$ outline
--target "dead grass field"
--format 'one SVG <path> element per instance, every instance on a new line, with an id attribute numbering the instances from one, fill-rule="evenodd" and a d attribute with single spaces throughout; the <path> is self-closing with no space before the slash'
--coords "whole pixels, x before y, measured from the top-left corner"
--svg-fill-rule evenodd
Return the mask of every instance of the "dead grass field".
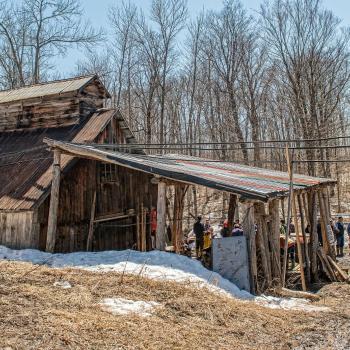
<path id="1" fill-rule="evenodd" d="M 308 313 L 267 309 L 256 304 L 234 300 L 183 284 L 155 281 L 135 276 L 124 276 L 114 273 L 95 273 L 73 269 L 57 269 L 16 262 L 0 262 L 0 349 L 254 349 L 347 349 L 350 345 L 349 339 L 350 319 L 348 300 L 350 289 L 348 285 L 336 285 L 335 290 L 331 285 L 324 289 L 325 299 L 320 302 L 332 307 L 330 312 Z M 155 301 L 163 305 L 150 317 L 142 317 L 135 315 L 117 316 L 102 310 L 98 303 L 106 297 L 121 297 L 134 300 Z M 52 285 L 59 280 L 70 281 L 72 289 L 62 289 Z"/>

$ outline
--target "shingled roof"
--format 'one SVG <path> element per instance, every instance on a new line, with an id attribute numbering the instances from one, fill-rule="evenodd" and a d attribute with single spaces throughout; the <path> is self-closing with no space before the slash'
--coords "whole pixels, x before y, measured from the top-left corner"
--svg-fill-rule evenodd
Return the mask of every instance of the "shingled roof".
<path id="1" fill-rule="evenodd" d="M 49 193 L 52 177 L 51 164 L 52 166 L 52 154 L 43 143 L 44 137 L 49 137 L 61 140 L 77 142 L 81 143 L 86 142 L 93 142 L 118 111 L 114 110 L 102 110 L 95 113 L 89 118 L 83 118 L 78 124 L 54 128 L 23 130 L 0 132 L 0 210 L 12 211 L 27 210 L 33 209 L 40 204 L 42 199 Z M 66 171 L 73 162 L 73 157 L 65 155 L 62 158 L 63 171 Z M 122 117 L 118 115 L 118 120 Z"/>
<path id="2" fill-rule="evenodd" d="M 0 104 L 40 97 L 66 93 L 69 92 L 78 91 L 84 87 L 95 79 L 97 79 L 97 75 L 88 75 L 90 76 L 85 76 L 66 79 L 31 85 L 15 89 L 0 91 Z M 110 97 L 109 93 L 107 97 Z"/>

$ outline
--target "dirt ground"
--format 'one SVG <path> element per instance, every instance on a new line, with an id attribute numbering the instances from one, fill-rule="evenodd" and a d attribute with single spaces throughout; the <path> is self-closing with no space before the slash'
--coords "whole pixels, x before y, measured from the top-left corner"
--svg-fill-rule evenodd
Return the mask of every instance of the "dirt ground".
<path id="1" fill-rule="evenodd" d="M 318 304 L 330 306 L 330 310 L 326 312 L 310 313 L 267 309 L 252 302 L 244 302 L 211 293 L 204 289 L 198 289 L 184 284 L 154 281 L 136 276 L 125 276 L 115 273 L 96 273 L 73 269 L 55 269 L 23 263 L 1 261 L 0 268 L 0 349 L 184 349 L 350 349 L 350 309 L 348 300 L 350 291 L 350 286 L 343 284 L 328 285 L 321 290 L 322 299 Z M 120 297 L 134 300 L 155 301 L 163 305 L 149 317 L 131 315 L 117 316 L 103 310 L 99 304 L 103 298 Z M 73 286 L 69 289 L 63 289 L 53 285 L 59 281 L 67 281 Z"/>

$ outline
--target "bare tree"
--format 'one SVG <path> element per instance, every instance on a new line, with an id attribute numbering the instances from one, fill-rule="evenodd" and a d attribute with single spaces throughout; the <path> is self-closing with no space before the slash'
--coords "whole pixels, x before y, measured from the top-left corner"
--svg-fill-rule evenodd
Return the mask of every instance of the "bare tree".
<path id="1" fill-rule="evenodd" d="M 95 31 L 88 22 L 82 20 L 83 13 L 78 0 L 23 0 L 19 5 L 15 6 L 13 2 L 4 2 L 0 4 L 0 44 L 3 52 L 8 49 L 9 53 L 1 55 L 1 66 L 7 74 L 10 72 L 10 67 L 14 67 L 15 80 L 9 84 L 17 83 L 15 84 L 21 86 L 27 83 L 37 83 L 41 81 L 45 72 L 49 71 L 52 67 L 52 61 L 54 57 L 66 54 L 68 48 L 70 48 L 74 45 L 81 45 L 94 44 L 100 40 L 101 36 L 101 31 Z"/>
<path id="2" fill-rule="evenodd" d="M 167 78 L 174 62 L 174 58 L 176 41 L 176 37 L 180 30 L 184 27 L 187 16 L 187 0 L 153 0 L 152 2 L 151 17 L 158 26 L 160 35 L 160 41 L 159 43 L 162 51 L 161 55 L 162 63 L 160 75 L 160 131 L 159 140 L 162 145 L 164 142 L 164 137 L 165 107 L 167 88 Z"/>

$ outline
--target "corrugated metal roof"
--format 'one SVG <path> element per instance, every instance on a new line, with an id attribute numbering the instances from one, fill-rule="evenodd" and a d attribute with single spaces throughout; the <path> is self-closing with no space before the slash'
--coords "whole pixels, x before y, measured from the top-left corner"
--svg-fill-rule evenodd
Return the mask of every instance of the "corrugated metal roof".
<path id="1" fill-rule="evenodd" d="M 213 162 L 207 159 L 186 156 L 174 154 L 158 156 L 152 156 L 138 155 L 107 151 L 98 147 L 62 142 L 55 144 L 60 148 L 78 156 L 88 156 L 93 159 L 99 159 L 103 158 L 104 161 L 117 164 L 170 179 L 188 183 L 200 185 L 224 191 L 235 193 L 251 199 L 257 199 L 265 201 L 272 197 L 280 196 L 284 196 L 288 193 L 289 187 L 289 177 L 288 173 L 226 162 Z M 297 174 L 294 177 L 294 189 L 302 189 L 323 184 L 332 184 L 336 182 L 331 179 L 311 177 L 303 175 Z"/>
<path id="2" fill-rule="evenodd" d="M 51 166 L 52 164 L 52 152 L 48 151 L 43 143 L 43 138 L 48 137 L 60 140 L 71 141 L 80 143 L 87 142 L 93 142 L 96 138 L 109 122 L 116 112 L 114 109 L 93 114 L 90 118 L 83 120 L 80 124 L 67 127 L 21 131 L 5 132 L 0 133 L 0 210 L 28 210 L 33 208 L 44 195 L 45 197 L 51 184 L 52 176 Z M 62 155 L 62 164 L 63 170 L 67 168 L 73 159 L 73 157 L 66 155 Z"/>
<path id="3" fill-rule="evenodd" d="M 39 84 L 32 85 L 16 89 L 0 91 L 0 104 L 10 102 L 27 99 L 40 97 L 50 95 L 61 94 L 67 92 L 77 91 L 78 90 L 94 78 L 96 76 L 87 76 L 83 77 L 80 77 L 62 80 Z"/>

